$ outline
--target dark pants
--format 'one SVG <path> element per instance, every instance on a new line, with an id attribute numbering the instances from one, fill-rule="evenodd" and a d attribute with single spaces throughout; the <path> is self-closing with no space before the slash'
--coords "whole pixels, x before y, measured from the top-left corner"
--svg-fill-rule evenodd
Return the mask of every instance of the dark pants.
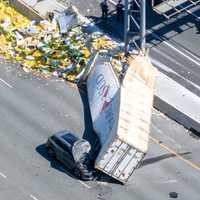
<path id="1" fill-rule="evenodd" d="M 117 14 L 116 12 L 117 16 L 117 21 L 123 21 L 123 10 L 117 10 Z"/>
<path id="2" fill-rule="evenodd" d="M 102 17 L 103 19 L 107 19 L 108 14 L 108 10 L 106 9 L 102 9 Z"/>

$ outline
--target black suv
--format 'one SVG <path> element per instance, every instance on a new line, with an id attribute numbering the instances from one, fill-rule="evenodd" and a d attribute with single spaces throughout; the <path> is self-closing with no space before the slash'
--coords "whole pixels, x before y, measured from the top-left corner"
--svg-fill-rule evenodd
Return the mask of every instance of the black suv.
<path id="1" fill-rule="evenodd" d="M 91 147 L 88 141 L 81 139 L 78 138 L 73 134 L 67 131 L 63 131 L 65 132 L 60 132 L 55 134 L 48 138 L 46 145 L 48 152 L 51 156 L 55 158 L 64 164 L 68 169 L 73 170 L 74 173 L 79 179 L 84 180 L 92 180 L 93 178 L 93 174 L 88 168 L 89 158 L 89 154 Z"/>

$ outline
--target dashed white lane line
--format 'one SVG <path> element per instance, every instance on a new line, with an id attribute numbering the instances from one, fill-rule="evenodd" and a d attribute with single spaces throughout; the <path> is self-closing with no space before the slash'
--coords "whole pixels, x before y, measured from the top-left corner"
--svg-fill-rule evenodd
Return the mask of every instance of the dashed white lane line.
<path id="1" fill-rule="evenodd" d="M 34 200 L 39 200 L 39 199 L 35 197 L 35 196 L 31 194 L 30 197 Z"/>
<path id="2" fill-rule="evenodd" d="M 9 83 L 4 80 L 0 78 L 0 81 L 10 88 L 13 88 L 13 86 L 9 84 Z"/>
<path id="3" fill-rule="evenodd" d="M 0 172 L 0 176 L 5 179 L 6 178 L 8 177 L 4 174 Z"/>
<path id="4" fill-rule="evenodd" d="M 105 182 L 96 181 L 97 184 L 107 186 L 108 184 L 109 183 Z"/>
<path id="5" fill-rule="evenodd" d="M 92 189 L 90 188 L 92 187 L 82 181 L 80 180 L 78 180 L 78 182 L 88 189 Z M 63 168 L 62 166 L 58 168 L 62 170 L 62 171 L 66 171 L 64 167 Z"/>
<path id="6" fill-rule="evenodd" d="M 181 78 L 186 82 L 190 84 L 199 90 L 200 90 L 200 86 L 194 83 L 186 78 L 181 76 L 176 72 L 164 64 L 150 56 L 150 61 L 151 59 L 152 64 L 160 69 L 162 69 L 167 72 L 170 73 L 172 73 Z M 179 63 L 174 60 L 173 62 L 179 64 L 177 65 L 181 65 L 181 63 Z M 155 48 L 156 52 L 160 52 L 161 51 L 157 51 Z M 165 57 L 168 59 L 168 56 Z M 163 54 L 162 52 L 161 55 Z M 172 58 L 171 60 L 173 60 Z"/>
<path id="7" fill-rule="evenodd" d="M 170 180 L 164 181 L 159 181 L 156 183 L 163 184 L 171 184 L 179 182 L 178 181 L 174 179 Z"/>
<path id="8" fill-rule="evenodd" d="M 80 183 L 85 187 L 89 189 L 92 188 L 90 186 L 82 181 L 79 180 L 79 184 Z"/>

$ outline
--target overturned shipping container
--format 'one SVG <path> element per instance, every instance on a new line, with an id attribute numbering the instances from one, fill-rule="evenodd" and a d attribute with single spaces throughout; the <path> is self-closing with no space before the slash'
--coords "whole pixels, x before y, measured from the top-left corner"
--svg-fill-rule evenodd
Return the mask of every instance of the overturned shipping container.
<path id="1" fill-rule="evenodd" d="M 121 85 L 112 68 L 109 57 L 105 55 L 99 55 L 96 60 L 93 68 L 87 80 L 88 96 L 93 125 L 95 131 L 99 137 L 101 144 L 101 148 L 95 163 L 95 167 L 123 183 L 126 183 L 129 177 L 141 162 L 148 149 L 148 144 L 152 111 L 153 95 L 153 91 L 155 79 L 155 70 L 146 56 L 140 56 L 140 55 L 130 59 L 130 65 L 122 82 Z"/>

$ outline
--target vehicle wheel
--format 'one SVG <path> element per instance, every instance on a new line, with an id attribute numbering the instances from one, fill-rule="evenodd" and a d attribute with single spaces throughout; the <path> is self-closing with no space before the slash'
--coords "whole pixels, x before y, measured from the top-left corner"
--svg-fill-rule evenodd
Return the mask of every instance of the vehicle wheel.
<path id="1" fill-rule="evenodd" d="M 74 171 L 75 176 L 80 179 L 84 181 L 90 181 L 94 179 L 93 174 L 93 173 L 88 171 L 87 169 L 83 169 L 75 168 Z"/>
<path id="2" fill-rule="evenodd" d="M 48 150 L 49 155 L 54 158 L 55 157 L 55 153 L 50 147 Z"/>
<path id="3" fill-rule="evenodd" d="M 74 169 L 74 173 L 77 178 L 81 178 L 81 174 L 80 169 L 76 168 Z"/>

